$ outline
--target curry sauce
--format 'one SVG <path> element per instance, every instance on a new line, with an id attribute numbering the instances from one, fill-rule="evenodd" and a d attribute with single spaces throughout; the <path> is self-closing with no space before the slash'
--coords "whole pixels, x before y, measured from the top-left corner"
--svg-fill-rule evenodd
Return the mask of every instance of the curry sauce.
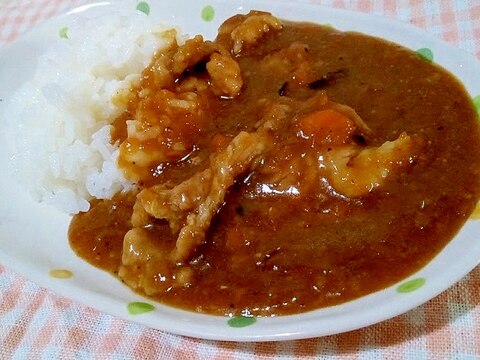
<path id="1" fill-rule="evenodd" d="M 127 155 L 118 162 L 139 188 L 128 194 L 118 194 L 111 200 L 92 201 L 90 211 L 74 216 L 69 231 L 70 245 L 76 253 L 90 263 L 120 277 L 131 289 L 173 306 L 205 313 L 265 316 L 291 314 L 342 303 L 385 288 L 419 270 L 449 242 L 470 215 L 479 199 L 480 140 L 477 114 L 465 89 L 451 74 L 402 47 L 377 38 L 308 23 L 278 22 L 269 18 L 253 18 L 266 23 L 270 31 L 252 40 L 235 41 L 247 19 L 263 12 L 230 18 L 220 29 L 218 38 L 210 44 L 198 39 L 194 47 L 202 54 L 185 68 L 176 69 L 171 63 L 172 79 L 158 86 L 158 74 L 152 73 L 167 56 L 176 60 L 185 48 L 173 46 L 156 55 L 141 81 L 142 93 L 152 94 L 150 100 L 140 97 L 137 86 L 123 99 L 127 111 L 115 122 L 117 141 L 128 142 L 127 119 L 147 118 L 148 127 L 159 127 L 149 144 L 158 154 L 140 165 Z M 154 216 L 144 190 L 164 197 L 185 184 L 187 199 L 190 191 L 199 191 L 185 215 L 175 208 L 175 215 Z M 182 231 L 204 213 L 200 197 L 217 201 L 203 235 L 187 252 L 176 252 Z M 234 168 L 221 197 L 205 184 L 218 182 L 221 175 L 213 166 L 225 164 L 225 156 L 242 148 L 240 140 L 252 135 L 249 155 L 239 156 L 229 169 Z M 234 84 L 218 81 L 212 66 L 235 67 L 229 60 L 236 62 L 242 80 L 228 72 Z M 132 214 L 142 203 L 147 220 L 136 226 Z M 126 236 L 134 227 L 136 237 Z M 383 151 L 387 159 L 376 156 Z M 147 125 L 135 125 L 145 131 Z"/>

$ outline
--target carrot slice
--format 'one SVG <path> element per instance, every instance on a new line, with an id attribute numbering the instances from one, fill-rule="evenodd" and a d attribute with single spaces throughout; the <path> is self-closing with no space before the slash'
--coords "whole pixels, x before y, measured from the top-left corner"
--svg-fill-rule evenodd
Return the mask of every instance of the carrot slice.
<path id="1" fill-rule="evenodd" d="M 300 136 L 307 139 L 311 139 L 316 143 L 336 145 L 346 143 L 351 137 L 355 129 L 355 123 L 349 118 L 341 112 L 331 109 L 324 110 L 321 110 L 308 114 L 299 121 Z"/>

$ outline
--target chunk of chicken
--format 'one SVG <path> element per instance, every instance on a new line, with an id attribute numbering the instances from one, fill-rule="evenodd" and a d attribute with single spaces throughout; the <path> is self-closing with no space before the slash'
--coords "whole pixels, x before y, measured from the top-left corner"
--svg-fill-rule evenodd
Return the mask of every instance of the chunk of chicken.
<path id="1" fill-rule="evenodd" d="M 145 226 L 148 222 L 148 218 L 140 217 L 143 212 L 158 219 L 166 219 L 169 223 L 172 233 L 178 233 L 182 224 L 185 220 L 185 213 L 189 212 L 198 207 L 199 203 L 207 196 L 211 188 L 212 174 L 211 168 L 197 173 L 190 178 L 179 184 L 172 189 L 168 189 L 162 184 L 156 185 L 145 189 L 140 192 L 137 197 L 137 201 L 134 208 L 134 215 L 135 223 L 132 218 L 133 226 Z"/>
<path id="2" fill-rule="evenodd" d="M 138 195 L 134 210 L 134 223 L 142 227 L 145 220 L 145 213 L 159 219 L 167 219 L 171 228 L 175 233 L 180 228 L 175 248 L 171 256 L 175 262 L 184 262 L 188 260 L 197 246 L 204 242 L 205 233 L 209 226 L 213 217 L 222 205 L 227 191 L 238 176 L 255 168 L 257 164 L 257 159 L 271 147 L 272 140 L 265 127 L 253 133 L 240 132 L 225 149 L 212 155 L 210 167 L 171 189 L 166 189 L 159 186 L 142 190 Z"/>
<path id="3" fill-rule="evenodd" d="M 219 46 L 211 41 L 205 41 L 201 35 L 196 35 L 195 37 L 186 41 L 183 45 L 179 47 L 175 54 L 173 55 L 172 70 L 175 75 L 180 75 L 187 69 L 195 65 L 200 62 L 205 60 L 209 58 L 211 54 L 218 50 Z"/>
<path id="4" fill-rule="evenodd" d="M 419 142 L 403 132 L 395 141 L 387 141 L 379 147 L 372 147 L 362 148 L 353 145 L 334 148 L 324 154 L 319 156 L 319 167 L 325 170 L 329 182 L 337 193 L 344 195 L 351 198 L 358 197 L 365 195 L 383 184 L 389 175 L 391 173 L 408 164 L 412 163 L 415 159 Z"/>
<path id="5" fill-rule="evenodd" d="M 198 35 L 191 39 L 186 41 L 184 45 L 180 46 L 173 56 L 172 65 L 172 72 L 177 75 L 182 75 L 183 72 L 201 62 L 206 62 L 206 69 L 211 79 L 210 84 L 215 95 L 232 98 L 238 95 L 243 85 L 243 80 L 240 68 L 238 64 L 224 48 L 217 44 L 210 41 L 204 41 L 202 36 Z"/>
<path id="6" fill-rule="evenodd" d="M 243 22 L 231 31 L 231 37 L 233 41 L 233 53 L 236 54 L 240 53 L 244 47 L 256 44 L 263 36 L 271 30 L 278 30 L 282 28 L 282 22 L 277 18 L 268 13 L 254 13 L 248 15 Z"/>
<path id="7" fill-rule="evenodd" d="M 178 267 L 174 268 L 164 259 L 168 258 L 168 249 L 149 234 L 147 229 L 137 227 L 128 231 L 124 238 L 122 257 L 122 263 L 119 269 L 118 276 L 127 284 L 134 289 L 142 289 L 148 295 L 153 295 L 167 291 L 172 287 L 185 287 L 192 283 L 193 279 L 193 270 L 188 267 Z"/>
<path id="8" fill-rule="evenodd" d="M 318 170 L 316 166 L 316 157 L 314 151 L 306 152 L 302 152 L 294 146 L 283 146 L 282 148 L 276 147 L 271 151 L 269 156 L 256 171 L 252 178 L 255 184 L 255 191 L 250 194 L 251 197 L 267 197 L 271 196 L 276 197 L 284 196 L 293 197 L 301 197 L 307 195 L 311 195 L 315 193 L 315 188 L 318 188 Z"/>
<path id="9" fill-rule="evenodd" d="M 243 85 L 243 80 L 239 64 L 227 53 L 215 53 L 211 55 L 210 60 L 206 65 L 207 70 L 211 78 L 212 89 L 215 95 L 220 96 L 224 96 L 232 98 L 239 94 Z"/>
<path id="10" fill-rule="evenodd" d="M 169 87 L 173 85 L 175 80 L 174 75 L 171 70 L 172 60 L 173 56 L 178 50 L 178 44 L 176 38 L 178 33 L 174 30 L 170 30 L 165 38 L 167 41 L 167 45 L 163 49 L 163 50 L 155 55 L 149 67 L 144 70 L 144 81 L 152 82 L 156 87 L 161 88 Z"/>
<path id="11" fill-rule="evenodd" d="M 211 188 L 208 194 L 195 211 L 188 215 L 186 224 L 180 231 L 172 258 L 177 262 L 181 262 L 187 260 L 197 246 L 204 242 L 206 231 L 210 225 L 212 219 L 223 203 L 227 190 L 231 186 L 238 175 L 254 169 L 257 164 L 255 160 L 267 150 L 271 145 L 272 140 L 264 131 L 254 133 L 240 132 L 232 141 L 227 148 L 215 156 L 210 167 L 212 172 Z"/>
<path id="12" fill-rule="evenodd" d="M 118 162 L 126 178 L 134 182 L 148 179 L 151 175 L 151 170 L 160 164 L 179 160 L 188 154 L 194 146 L 192 134 L 199 134 L 203 129 L 205 122 L 204 106 L 202 97 L 193 92 L 176 93 L 163 89 L 158 91 L 153 95 L 140 100 L 135 113 L 135 120 L 126 120 L 127 130 L 127 138 L 120 146 L 120 154 Z M 188 117 L 189 121 L 176 121 L 174 120 Z"/>
<path id="13" fill-rule="evenodd" d="M 207 117 L 205 112 L 207 97 L 201 93 L 210 88 L 216 96 L 232 98 L 240 94 L 243 84 L 243 79 L 239 65 L 221 45 L 203 40 L 202 36 L 197 36 L 179 47 L 173 39 L 167 50 L 157 53 L 150 67 L 145 70 L 137 91 L 138 98 L 132 98 L 130 104 L 135 104 L 129 111 L 135 119 L 126 121 L 127 138 L 120 146 L 120 154 L 118 162 L 126 178 L 134 182 L 145 181 L 151 177 L 152 170 L 162 164 L 180 160 L 192 151 L 196 137 L 202 131 Z M 205 64 L 210 80 L 203 76 L 196 77 L 196 72 L 192 70 L 199 63 Z M 158 89 L 151 90 L 152 81 Z M 202 65 L 199 71 L 204 72 Z"/>

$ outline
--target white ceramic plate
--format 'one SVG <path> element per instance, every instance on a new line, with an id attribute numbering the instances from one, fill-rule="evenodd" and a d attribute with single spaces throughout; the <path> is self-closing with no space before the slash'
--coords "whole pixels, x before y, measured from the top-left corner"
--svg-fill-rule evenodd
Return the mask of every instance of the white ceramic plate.
<path id="1" fill-rule="evenodd" d="M 297 315 L 272 318 L 236 319 L 192 313 L 157 304 L 152 308 L 133 305 L 133 309 L 152 310 L 135 315 L 128 312 L 127 305 L 133 302 L 153 303 L 133 293 L 112 276 L 89 265 L 75 256 L 69 247 L 66 234 L 70 218 L 47 206 L 35 203 L 9 176 L 0 176 L 0 262 L 39 284 L 60 294 L 110 314 L 168 332 L 209 339 L 245 341 L 283 340 L 328 335 L 360 328 L 398 315 L 425 302 L 451 286 L 476 266 L 480 258 L 480 221 L 469 220 L 456 237 L 437 257 L 421 270 L 404 281 L 384 290 L 345 304 Z M 271 11 L 277 16 L 288 19 L 328 23 L 341 30 L 353 30 L 383 37 L 415 50 L 427 47 L 434 54 L 434 60 L 458 76 L 473 97 L 480 95 L 480 66 L 472 56 L 448 45 L 411 26 L 382 18 L 367 15 L 303 4 L 279 3 L 273 1 L 190 1 L 186 0 L 139 2 L 134 0 L 125 0 L 121 3 L 101 2 L 83 6 L 45 23 L 16 42 L 0 50 L 0 114 L 8 96 L 24 81 L 32 76 L 37 58 L 51 41 L 58 41 L 60 30 L 79 17 L 109 13 L 116 7 L 121 6 L 135 13 L 137 8 L 157 20 L 178 25 L 189 35 L 200 33 L 207 38 L 213 38 L 220 23 L 234 13 L 244 13 L 252 8 Z M 52 269 L 69 269 L 74 276 L 67 279 L 59 279 L 49 275 Z M 4 150 L 0 155 L 0 166 L 4 175 L 8 160 Z M 5 145 L 6 139 L 2 132 L 0 142 Z"/>

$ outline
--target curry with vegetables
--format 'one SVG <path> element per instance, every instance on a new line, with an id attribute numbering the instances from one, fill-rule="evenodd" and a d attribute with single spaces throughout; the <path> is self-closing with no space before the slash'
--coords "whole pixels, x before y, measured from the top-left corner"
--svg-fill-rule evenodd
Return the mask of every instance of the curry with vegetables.
<path id="1" fill-rule="evenodd" d="M 77 254 L 99 268 L 109 271 L 135 291 L 169 305 L 210 314 L 270 316 L 297 313 L 344 302 L 387 287 L 420 269 L 449 242 L 469 216 L 479 199 L 480 140 L 477 115 L 463 86 L 449 73 L 399 45 L 354 32 L 342 32 L 326 26 L 285 21 L 263 12 L 236 15 L 223 23 L 214 42 L 195 36 L 179 46 L 173 33 L 168 47 L 157 53 L 137 84 L 114 100 L 127 110 L 113 122 L 112 138 L 120 144 L 119 167 L 136 186 L 133 192 L 117 195 L 111 200 L 92 201 L 90 211 L 74 216 L 69 231 L 70 244 Z"/>

